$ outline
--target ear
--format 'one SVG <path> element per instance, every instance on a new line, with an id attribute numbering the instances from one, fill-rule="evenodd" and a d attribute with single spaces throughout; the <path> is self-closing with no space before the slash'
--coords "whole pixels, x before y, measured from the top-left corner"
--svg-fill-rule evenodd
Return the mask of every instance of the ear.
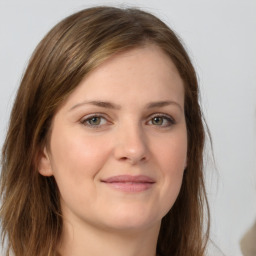
<path id="1" fill-rule="evenodd" d="M 51 163 L 50 159 L 49 154 L 47 151 L 46 147 L 45 147 L 39 152 L 38 161 L 38 171 L 41 175 L 46 176 L 51 176 L 53 175 Z"/>

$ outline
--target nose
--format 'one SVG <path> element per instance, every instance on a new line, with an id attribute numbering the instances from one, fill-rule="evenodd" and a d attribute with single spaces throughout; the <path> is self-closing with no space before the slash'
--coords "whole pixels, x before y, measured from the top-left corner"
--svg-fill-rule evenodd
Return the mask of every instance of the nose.
<path id="1" fill-rule="evenodd" d="M 119 161 L 125 161 L 133 165 L 146 161 L 148 158 L 148 151 L 147 140 L 142 128 L 137 125 L 138 126 L 133 125 L 129 125 L 129 127 L 127 127 L 119 128 L 117 133 L 115 149 L 114 150 L 114 154 L 115 158 Z"/>

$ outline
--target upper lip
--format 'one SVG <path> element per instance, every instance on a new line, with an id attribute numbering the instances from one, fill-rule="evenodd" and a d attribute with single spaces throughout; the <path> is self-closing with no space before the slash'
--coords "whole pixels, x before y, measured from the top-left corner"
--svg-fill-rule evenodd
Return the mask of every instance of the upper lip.
<path id="1" fill-rule="evenodd" d="M 135 175 L 137 176 L 129 175 L 116 175 L 118 176 L 113 176 L 102 180 L 100 181 L 107 183 L 123 183 L 127 182 L 138 183 L 155 183 L 154 179 L 151 178 L 151 177 L 143 175 Z"/>

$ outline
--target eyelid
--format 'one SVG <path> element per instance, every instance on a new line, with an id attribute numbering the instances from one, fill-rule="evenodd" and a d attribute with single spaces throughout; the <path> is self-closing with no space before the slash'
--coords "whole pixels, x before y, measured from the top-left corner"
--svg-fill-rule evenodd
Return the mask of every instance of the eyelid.
<path id="1" fill-rule="evenodd" d="M 99 112 L 94 112 L 96 113 L 92 113 L 84 115 L 81 119 L 82 120 L 90 118 L 95 116 L 96 117 L 105 117 L 106 115 L 106 114 Z"/>
<path id="2" fill-rule="evenodd" d="M 155 117 L 161 117 L 167 119 L 167 120 L 170 124 L 166 126 L 165 124 L 165 126 L 161 125 L 158 126 L 161 127 L 168 127 L 173 125 L 176 124 L 176 121 L 171 115 L 163 113 L 153 113 L 155 114 L 151 114 L 148 118 L 149 120 L 148 122 L 152 120 Z"/>
<path id="3" fill-rule="evenodd" d="M 95 113 L 93 113 L 83 116 L 83 118 L 81 118 L 79 122 L 83 125 L 90 128 L 101 128 L 101 127 L 112 123 L 110 119 L 105 113 L 97 112 Z M 166 120 L 167 120 L 168 124 L 162 125 L 155 125 L 151 124 L 149 125 L 157 126 L 160 128 L 164 128 L 169 127 L 175 124 L 176 124 L 176 120 L 171 115 L 164 113 L 158 112 L 160 113 L 156 113 L 150 114 L 147 118 L 147 124 L 152 121 L 152 119 L 156 117 L 160 117 Z M 93 117 L 97 117 L 105 120 L 107 122 L 104 124 L 95 125 L 87 123 L 85 123 L 89 120 L 93 118 Z"/>
<path id="4" fill-rule="evenodd" d="M 106 117 L 106 115 L 102 113 L 93 113 L 91 114 L 85 115 L 84 117 L 80 119 L 80 123 L 85 126 L 91 128 L 99 128 L 105 125 L 106 124 L 92 125 L 91 125 L 87 123 L 86 122 L 94 117 L 99 117 L 97 118 L 105 119 L 106 121 L 106 123 L 111 123 L 108 117 Z"/>

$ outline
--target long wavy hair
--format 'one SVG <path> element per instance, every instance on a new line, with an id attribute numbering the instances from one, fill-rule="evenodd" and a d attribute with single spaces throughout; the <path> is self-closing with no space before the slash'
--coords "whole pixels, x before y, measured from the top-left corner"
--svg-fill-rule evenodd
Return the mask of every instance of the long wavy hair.
<path id="1" fill-rule="evenodd" d="M 53 177 L 45 177 L 40 175 L 37 169 L 39 152 L 47 142 L 53 116 L 66 98 L 72 93 L 84 77 L 112 55 L 121 52 L 150 43 L 159 46 L 175 64 L 184 83 L 185 91 L 185 115 L 188 137 L 187 166 L 184 175 L 180 192 L 174 205 L 162 220 L 157 246 L 157 252 L 164 256 L 205 256 L 205 249 L 209 234 L 209 212 L 204 182 L 203 167 L 203 153 L 205 138 L 205 131 L 203 118 L 199 103 L 199 92 L 196 74 L 189 57 L 177 36 L 168 26 L 152 14 L 133 8 L 124 9 L 112 7 L 95 7 L 80 11 L 66 18 L 55 26 L 43 39 L 34 51 L 20 85 L 11 114 L 9 127 L 2 153 L 2 166 L 0 191 L 2 204 L 0 213 L 2 229 L 2 239 L 6 246 L 6 255 L 13 254 L 17 256 L 49 256 L 58 255 L 56 250 L 62 231 L 63 225 L 59 192 L 57 185 Z"/>

